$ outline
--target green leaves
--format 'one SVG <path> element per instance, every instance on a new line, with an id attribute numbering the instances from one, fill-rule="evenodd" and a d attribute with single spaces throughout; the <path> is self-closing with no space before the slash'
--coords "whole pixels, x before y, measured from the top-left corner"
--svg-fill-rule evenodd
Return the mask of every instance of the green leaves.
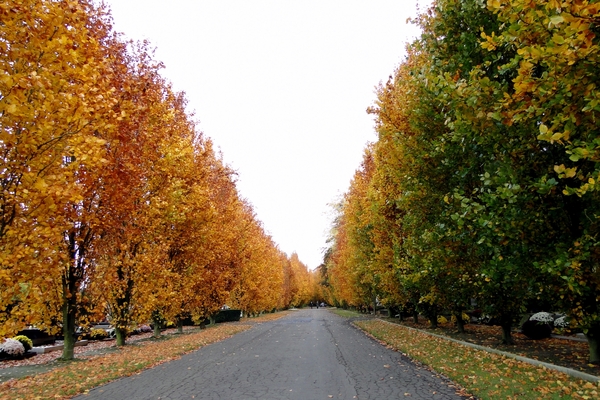
<path id="1" fill-rule="evenodd" d="M 556 26 L 564 22 L 564 17 L 561 15 L 554 15 L 556 16 L 552 16 L 549 18 L 551 24 Z"/>
<path id="2" fill-rule="evenodd" d="M 371 283 L 377 292 L 401 304 L 421 299 L 448 308 L 460 307 L 472 296 L 507 327 L 528 302 L 546 301 L 575 315 L 588 314 L 589 320 L 599 312 L 590 305 L 600 288 L 590 276 L 591 266 L 600 261 L 595 244 L 586 251 L 574 245 L 587 235 L 597 236 L 600 218 L 596 187 L 600 169 L 598 115 L 598 45 L 592 22 L 600 8 L 597 4 L 549 1 L 533 3 L 516 0 L 486 2 L 489 9 L 481 9 L 481 2 L 444 0 L 418 19 L 424 34 L 409 47 L 409 56 L 387 83 L 379 88 L 377 107 L 371 110 L 377 117 L 378 142 L 373 146 L 374 166 L 361 170 L 369 184 L 353 182 L 344 211 L 345 230 L 339 234 L 340 251 L 337 265 L 355 266 L 348 271 L 360 271 L 360 283 Z M 579 266 L 575 273 L 579 278 L 567 284 L 548 273 L 547 264 L 556 272 Z M 568 300 L 546 299 L 544 285 L 552 287 Z M 459 279 L 464 275 L 480 277 L 475 291 Z M 382 265 L 391 265 L 397 273 L 381 280 Z M 354 289 L 363 299 L 365 291 L 356 284 Z"/>

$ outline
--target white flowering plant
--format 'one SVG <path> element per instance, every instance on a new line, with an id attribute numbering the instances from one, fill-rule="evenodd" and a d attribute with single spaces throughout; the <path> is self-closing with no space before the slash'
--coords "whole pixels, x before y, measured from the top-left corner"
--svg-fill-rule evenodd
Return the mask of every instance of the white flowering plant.
<path id="1" fill-rule="evenodd" d="M 22 343 L 17 340 L 8 338 L 4 340 L 4 342 L 0 344 L 0 354 L 7 355 L 11 357 L 17 357 L 22 356 L 25 352 L 25 348 Z"/>
<path id="2" fill-rule="evenodd" d="M 563 315 L 555 320 L 554 321 L 554 325 L 559 328 L 566 328 L 570 326 L 570 324 L 566 316 Z"/>
<path id="3" fill-rule="evenodd" d="M 554 314 L 546 312 L 539 312 L 532 315 L 529 319 L 531 321 L 535 321 L 539 324 L 543 324 L 547 325 L 551 328 L 556 328 L 559 334 L 562 334 L 568 332 L 570 327 L 570 323 L 567 316 L 563 314 Z"/>
<path id="4" fill-rule="evenodd" d="M 554 316 L 551 314 L 547 312 L 540 312 L 533 314 L 529 319 L 529 320 L 544 323 L 550 323 L 554 322 Z"/>

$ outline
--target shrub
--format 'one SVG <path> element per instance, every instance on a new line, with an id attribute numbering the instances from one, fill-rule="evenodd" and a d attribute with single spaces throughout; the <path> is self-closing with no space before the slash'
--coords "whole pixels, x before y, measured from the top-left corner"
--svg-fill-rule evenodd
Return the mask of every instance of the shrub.
<path id="1" fill-rule="evenodd" d="M 469 315 L 463 312 L 461 315 L 463 321 L 466 323 L 470 322 L 470 318 Z M 451 317 L 451 323 L 455 324 L 457 320 L 456 316 L 453 314 Z"/>
<path id="2" fill-rule="evenodd" d="M 31 339 L 24 335 L 19 335 L 15 337 L 12 339 L 19 341 L 24 347 L 25 351 L 28 351 L 32 349 L 33 345 L 33 343 Z"/>
<path id="3" fill-rule="evenodd" d="M 217 313 L 214 317 L 215 323 L 228 322 L 238 321 L 240 320 L 241 310 L 237 309 L 230 309 L 226 310 L 222 310 Z"/>
<path id="4" fill-rule="evenodd" d="M 108 333 L 103 329 L 98 328 L 96 329 L 92 329 L 90 333 L 90 339 L 95 340 L 100 340 L 108 337 Z"/>
<path id="5" fill-rule="evenodd" d="M 554 322 L 554 317 L 550 314 L 546 312 L 539 312 L 532 315 L 523 322 L 520 328 L 522 333 L 531 339 L 537 340 L 547 338 L 551 336 L 553 326 L 550 324 Z"/>
<path id="6" fill-rule="evenodd" d="M 17 340 L 13 339 L 6 339 L 0 346 L 0 354 L 2 354 L 11 357 L 17 357 L 22 356 L 25 352 L 25 348 L 21 342 Z"/>
<path id="7" fill-rule="evenodd" d="M 554 317 L 549 313 L 545 312 L 539 312 L 534 314 L 528 319 L 531 321 L 537 321 L 543 323 L 549 323 L 554 321 Z"/>
<path id="8" fill-rule="evenodd" d="M 448 323 L 448 320 L 443 316 L 441 315 L 437 317 L 437 322 L 440 324 L 444 324 Z"/>
<path id="9" fill-rule="evenodd" d="M 555 320 L 554 321 L 554 326 L 558 327 L 559 328 L 567 328 L 571 325 L 570 324 L 566 316 L 563 315 Z"/>

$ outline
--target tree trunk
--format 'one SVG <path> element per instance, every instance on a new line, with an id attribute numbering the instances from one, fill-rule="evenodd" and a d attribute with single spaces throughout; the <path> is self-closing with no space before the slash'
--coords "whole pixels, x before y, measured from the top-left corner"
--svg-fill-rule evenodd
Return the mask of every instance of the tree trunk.
<path id="1" fill-rule="evenodd" d="M 587 340 L 589 345 L 589 363 L 597 365 L 600 364 L 600 355 L 599 351 L 600 337 L 600 326 L 596 327 L 593 327 L 589 329 L 586 335 Z"/>
<path id="2" fill-rule="evenodd" d="M 465 324 L 463 319 L 462 318 L 462 312 L 458 312 L 455 316 L 456 317 L 457 329 L 459 333 L 465 333 L 465 329 L 464 328 Z"/>
<path id="3" fill-rule="evenodd" d="M 74 242 L 75 244 L 74 234 L 70 233 L 69 242 L 70 262 L 68 266 L 67 274 L 62 277 L 62 312 L 63 334 L 64 338 L 63 349 L 61 360 L 72 360 L 74 357 L 74 350 L 76 339 L 75 335 L 76 327 L 77 297 L 77 285 L 76 262 Z"/>
<path id="4" fill-rule="evenodd" d="M 431 330 L 432 329 L 437 329 L 438 326 L 437 313 L 432 311 L 430 314 L 429 321 Z"/>
<path id="5" fill-rule="evenodd" d="M 65 361 L 74 359 L 74 349 L 76 340 L 75 333 L 76 328 L 75 323 L 75 304 L 68 294 L 63 294 L 63 334 L 64 338 L 63 349 L 61 360 Z"/>
<path id="6" fill-rule="evenodd" d="M 178 317 L 177 320 L 177 333 L 183 333 L 183 319 L 180 317 Z"/>
<path id="7" fill-rule="evenodd" d="M 510 322 L 506 322 L 501 324 L 502 332 L 502 344 L 514 345 L 512 344 L 514 344 L 511 331 L 512 331 L 512 323 Z"/>
<path id="8" fill-rule="evenodd" d="M 419 323 L 418 316 L 418 311 L 414 310 L 412 314 L 413 316 L 413 321 L 416 325 L 417 324 Z"/>
<path id="9" fill-rule="evenodd" d="M 160 317 L 158 313 L 156 312 L 155 312 L 152 318 L 153 322 L 153 336 L 156 338 L 160 337 L 161 335 L 162 322 Z"/>
<path id="10" fill-rule="evenodd" d="M 117 306 L 115 309 L 115 318 L 114 323 L 115 327 L 116 341 L 116 346 L 126 346 L 127 328 L 130 324 L 130 310 L 129 303 L 131 298 L 131 294 L 133 290 L 134 282 L 129 276 L 120 264 L 117 269 L 117 275 L 119 282 L 125 283 L 125 291 L 118 291 L 116 302 Z M 135 249 L 132 253 L 135 254 Z"/>
<path id="11" fill-rule="evenodd" d="M 122 328 L 116 327 L 115 326 L 116 341 L 116 345 L 119 346 L 125 346 L 126 342 L 126 330 Z"/>
<path id="12" fill-rule="evenodd" d="M 372 296 L 373 311 L 373 315 L 376 315 L 377 313 L 377 296 L 375 295 Z"/>
<path id="13" fill-rule="evenodd" d="M 79 302 L 78 296 L 81 283 L 85 274 L 86 267 L 90 267 L 86 263 L 85 252 L 93 238 L 93 234 L 91 229 L 83 224 L 76 230 L 71 230 L 66 238 L 67 242 L 69 258 L 68 264 L 62 278 L 62 311 L 64 344 L 61 360 L 72 360 L 74 357 L 74 348 L 77 340 L 76 333 L 77 326 L 76 325 Z M 84 239 L 79 244 L 77 240 L 78 235 Z"/>

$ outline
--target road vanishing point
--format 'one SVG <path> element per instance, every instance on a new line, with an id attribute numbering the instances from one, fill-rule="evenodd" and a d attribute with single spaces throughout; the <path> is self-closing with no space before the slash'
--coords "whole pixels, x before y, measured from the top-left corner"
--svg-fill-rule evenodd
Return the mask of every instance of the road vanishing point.
<path id="1" fill-rule="evenodd" d="M 178 359 L 90 390 L 88 394 L 77 396 L 78 400 L 107 399 L 159 399 L 163 400 L 188 399 L 300 399 L 304 400 L 331 399 L 461 399 L 451 381 L 413 362 L 402 354 L 382 345 L 352 325 L 350 321 L 321 308 L 297 310 L 280 319 L 256 324 L 250 329 L 222 341 L 205 346 Z"/>

